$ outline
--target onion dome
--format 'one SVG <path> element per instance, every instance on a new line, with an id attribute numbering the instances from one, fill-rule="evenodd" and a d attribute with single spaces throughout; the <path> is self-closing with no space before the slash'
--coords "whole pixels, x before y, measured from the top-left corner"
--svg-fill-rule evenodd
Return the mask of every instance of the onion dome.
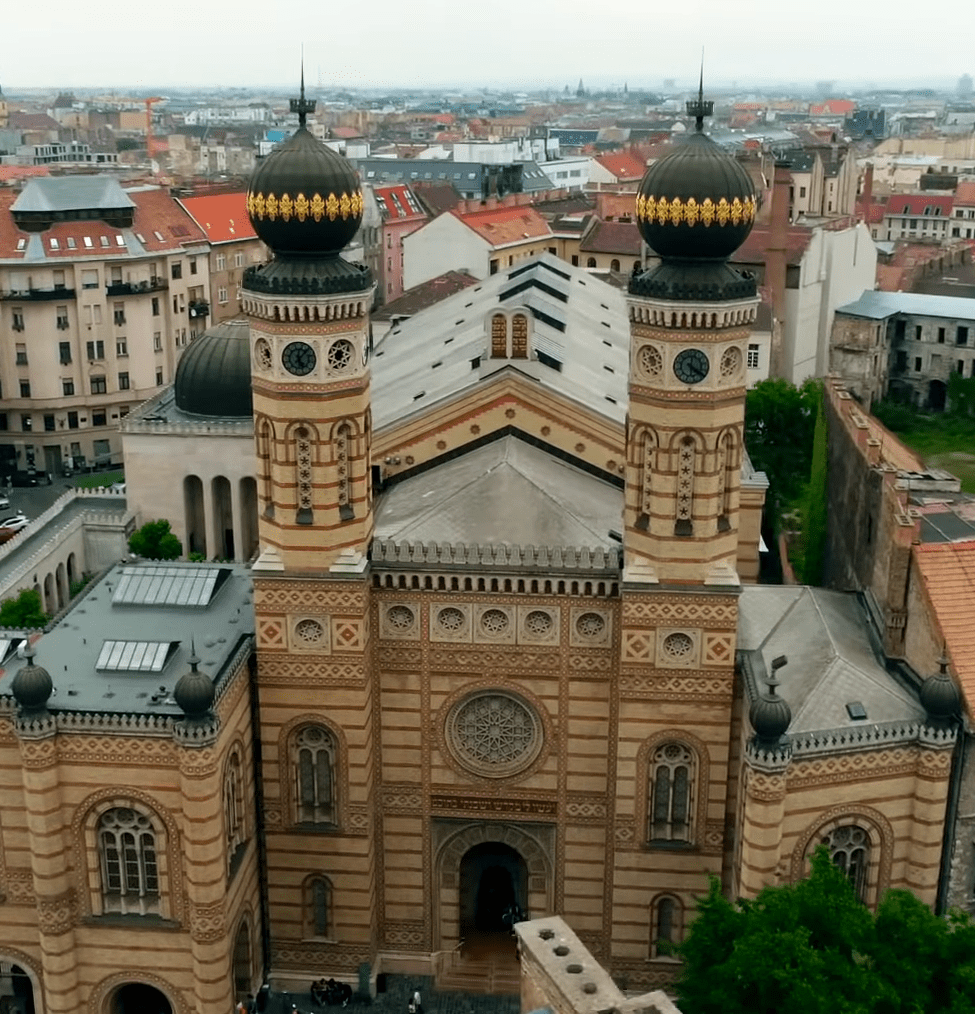
<path id="1" fill-rule="evenodd" d="M 787 663 L 784 655 L 772 661 L 772 672 L 768 682 L 767 692 L 752 702 L 749 712 L 749 719 L 759 741 L 767 745 L 776 744 L 786 732 L 791 722 L 791 710 L 787 702 L 776 694 L 776 687 L 780 684 L 775 675 L 776 671 Z"/>
<path id="2" fill-rule="evenodd" d="M 926 712 L 929 720 L 934 723 L 944 723 L 958 715 L 961 708 L 961 698 L 960 693 L 948 670 L 948 660 L 943 654 L 939 661 L 939 672 L 925 679 L 920 690 L 920 701 Z"/>
<path id="3" fill-rule="evenodd" d="M 215 690 L 212 680 L 205 674 L 198 670 L 199 660 L 194 651 L 190 659 L 191 670 L 178 680 L 173 692 L 173 697 L 190 721 L 199 721 L 208 717 L 215 699 Z"/>
<path id="4" fill-rule="evenodd" d="M 734 158 L 703 133 L 703 117 L 712 113 L 713 102 L 703 100 L 703 90 L 697 100 L 686 103 L 688 114 L 696 117 L 696 130 L 678 144 L 677 150 L 649 167 L 641 183 L 636 201 L 637 222 L 641 234 L 651 249 L 663 258 L 725 260 L 742 244 L 752 228 L 756 211 L 756 197 L 750 177 Z"/>
<path id="5" fill-rule="evenodd" d="M 251 417 L 253 409 L 251 379 L 249 324 L 244 320 L 235 320 L 222 323 L 209 329 L 186 349 L 178 364 L 174 381 L 175 401 L 178 408 L 189 413 L 205 416 Z"/>
<path id="6" fill-rule="evenodd" d="M 46 669 L 33 663 L 35 652 L 33 647 L 28 640 L 24 653 L 26 664 L 20 668 L 12 680 L 11 689 L 13 696 L 24 713 L 43 713 L 46 709 L 46 705 L 53 692 L 53 680 Z"/>
<path id="7" fill-rule="evenodd" d="M 247 207 L 250 220 L 257 234 L 275 254 L 290 257 L 335 257 L 353 238 L 362 220 L 363 202 L 361 187 L 355 171 L 346 158 L 333 151 L 313 136 L 305 127 L 307 113 L 314 110 L 315 101 L 305 99 L 302 73 L 301 98 L 291 101 L 291 109 L 299 115 L 299 128 L 291 137 L 268 155 L 257 167 L 248 185 Z"/>

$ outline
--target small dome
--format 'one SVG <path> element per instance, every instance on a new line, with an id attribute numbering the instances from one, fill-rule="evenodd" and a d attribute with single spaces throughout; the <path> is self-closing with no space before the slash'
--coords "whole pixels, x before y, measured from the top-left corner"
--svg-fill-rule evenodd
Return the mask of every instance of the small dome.
<path id="1" fill-rule="evenodd" d="M 920 690 L 920 700 L 930 720 L 937 722 L 943 722 L 958 715 L 961 709 L 961 695 L 948 670 L 948 660 L 943 655 L 939 662 L 940 671 L 924 680 Z"/>
<path id="2" fill-rule="evenodd" d="M 216 325 L 190 344 L 183 354 L 178 364 L 174 383 L 176 405 L 185 412 L 206 416 L 248 417 L 252 415 L 253 407 L 251 384 L 249 325 L 247 321 L 235 320 Z"/>
<path id="3" fill-rule="evenodd" d="M 11 686 L 11 690 L 16 701 L 25 712 L 38 712 L 43 711 L 53 692 L 53 680 L 45 668 L 33 664 L 34 652 L 33 646 L 28 642 L 24 655 L 27 661 L 14 676 Z"/>
<path id="4" fill-rule="evenodd" d="M 248 215 L 257 234 L 275 253 L 296 256 L 335 256 L 352 240 L 362 220 L 363 202 L 361 187 L 357 176 L 349 161 L 320 142 L 302 125 L 291 137 L 268 155 L 257 167 L 249 183 L 247 197 Z"/>
<path id="5" fill-rule="evenodd" d="M 788 729 L 792 717 L 790 707 L 784 699 L 770 693 L 762 696 L 752 703 L 749 713 L 749 718 L 757 737 L 761 740 L 770 743 L 777 742 Z"/>
<path id="6" fill-rule="evenodd" d="M 756 197 L 750 177 L 737 161 L 703 133 L 703 121 L 699 116 L 696 131 L 679 141 L 675 151 L 649 167 L 642 180 L 636 201 L 637 222 L 641 234 L 651 249 L 664 258 L 725 260 L 744 242 L 753 225 L 756 211 Z"/>
<path id="7" fill-rule="evenodd" d="M 198 670 L 199 661 L 194 653 L 190 660 L 191 670 L 178 680 L 174 689 L 173 697 L 188 719 L 198 720 L 207 717 L 215 699 L 215 690 L 212 680 L 205 674 Z"/>

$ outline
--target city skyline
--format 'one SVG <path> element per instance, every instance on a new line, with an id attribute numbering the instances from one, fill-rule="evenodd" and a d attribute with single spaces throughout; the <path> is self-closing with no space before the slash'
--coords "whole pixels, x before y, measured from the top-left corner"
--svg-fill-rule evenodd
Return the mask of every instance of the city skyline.
<path id="1" fill-rule="evenodd" d="M 94 0 L 83 8 L 61 6 L 56 27 L 26 6 L 7 14 L 8 37 L 20 44 L 9 48 L 0 67 L 0 85 L 8 91 L 43 88 L 209 88 L 222 86 L 276 88 L 296 76 L 303 45 L 307 79 L 317 87 L 370 89 L 455 88 L 574 89 L 580 78 L 591 88 L 660 89 L 667 78 L 686 88 L 696 76 L 703 44 L 706 81 L 725 89 L 734 82 L 741 88 L 834 81 L 839 88 L 906 84 L 951 87 L 963 73 L 975 71 L 975 61 L 946 63 L 942 55 L 918 49 L 914 32 L 885 35 L 882 50 L 865 48 L 865 39 L 877 38 L 876 11 L 861 1 L 826 0 L 817 7 L 816 20 L 784 17 L 781 8 L 763 0 L 740 9 L 714 0 L 698 0 L 674 15 L 626 0 L 603 18 L 550 1 L 524 8 L 509 0 L 499 0 L 481 16 L 459 24 L 432 0 L 418 0 L 406 12 L 391 0 L 374 0 L 366 17 L 337 24 L 335 15 L 306 0 L 294 0 L 286 18 L 279 19 L 251 1 L 211 0 L 204 8 L 177 0 L 151 29 L 151 46 L 145 45 L 142 20 L 117 23 L 119 9 L 105 0 Z M 960 0 L 949 0 L 941 18 L 960 27 L 972 16 Z M 909 13 L 906 3 L 884 10 L 887 19 Z"/>

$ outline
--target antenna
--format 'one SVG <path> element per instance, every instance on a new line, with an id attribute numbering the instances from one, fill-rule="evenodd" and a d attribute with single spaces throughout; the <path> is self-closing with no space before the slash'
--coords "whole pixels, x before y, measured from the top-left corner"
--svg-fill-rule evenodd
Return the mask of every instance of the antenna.
<path id="1" fill-rule="evenodd" d="M 696 100 L 691 100 L 686 103 L 686 110 L 688 115 L 695 117 L 696 124 L 694 129 L 699 133 L 703 132 L 703 117 L 712 115 L 713 111 L 713 101 L 705 101 L 703 97 L 703 72 L 704 50 L 702 46 L 701 66 L 700 70 L 699 93 Z"/>

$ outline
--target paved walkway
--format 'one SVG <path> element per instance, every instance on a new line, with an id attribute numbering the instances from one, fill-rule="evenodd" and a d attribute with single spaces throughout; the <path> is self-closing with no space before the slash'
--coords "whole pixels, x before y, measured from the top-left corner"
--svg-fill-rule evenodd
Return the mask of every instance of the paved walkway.
<path id="1" fill-rule="evenodd" d="M 520 997 L 516 995 L 504 996 L 457 992 L 439 992 L 435 990 L 432 977 L 386 975 L 386 989 L 369 1004 L 355 998 L 345 1010 L 346 1014 L 406 1014 L 409 999 L 414 989 L 420 989 L 424 1014 L 520 1014 Z M 301 1014 L 321 1014 L 328 1011 L 343 1014 L 342 1007 L 320 1007 L 312 1001 L 309 993 L 292 993 L 272 992 L 267 1014 L 290 1014 L 292 1002 L 296 1004 Z"/>

